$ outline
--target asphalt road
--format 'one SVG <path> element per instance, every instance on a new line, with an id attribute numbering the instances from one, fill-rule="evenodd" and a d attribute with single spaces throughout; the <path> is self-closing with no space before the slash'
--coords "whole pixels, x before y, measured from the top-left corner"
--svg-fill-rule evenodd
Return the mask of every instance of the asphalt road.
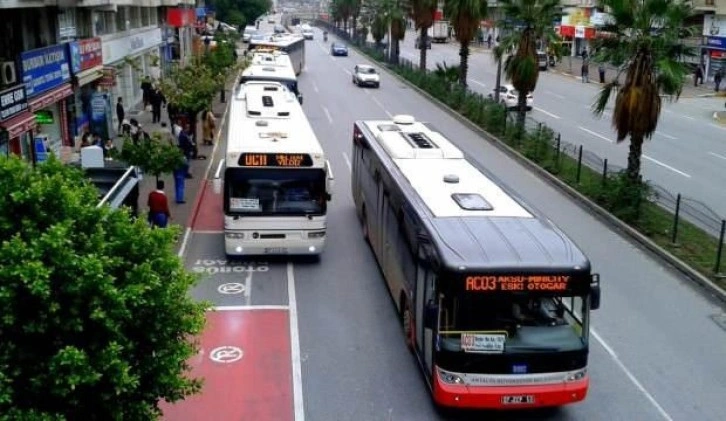
<path id="1" fill-rule="evenodd" d="M 656 133 L 652 139 L 645 144 L 642 163 L 644 176 L 675 194 L 680 192 L 689 197 L 701 201 L 726 219 L 726 190 L 722 188 L 726 180 L 726 126 L 720 125 L 711 117 L 715 111 L 724 109 L 724 98 L 682 98 L 673 104 L 665 102 Z M 618 144 L 611 122 L 613 100 L 602 118 L 593 116 L 590 108 L 600 88 L 597 83 L 583 84 L 579 78 L 546 71 L 541 73 L 534 95 L 534 109 L 530 116 L 545 123 L 562 134 L 562 139 L 574 144 L 582 144 L 585 149 L 608 159 L 610 163 L 625 167 L 628 150 L 628 140 Z M 473 91 L 489 94 L 496 85 L 496 64 L 489 50 L 475 49 L 469 57 L 469 86 Z M 428 52 L 427 67 L 434 69 L 437 63 L 459 64 L 458 43 L 450 42 L 446 44 L 434 44 Z M 402 57 L 419 64 L 419 51 L 413 47 L 415 36 L 410 30 L 402 43 Z M 598 78 L 594 68 L 590 74 L 592 82 Z M 579 75 L 579 69 L 575 63 L 573 73 Z"/>
<path id="2" fill-rule="evenodd" d="M 192 362 L 197 374 L 206 378 L 202 395 L 170 408 L 165 415 L 168 420 L 220 420 L 289 421 L 490 419 L 495 420 L 723 420 L 722 402 L 726 392 L 726 363 L 723 358 L 726 334 L 710 317 L 723 311 L 689 284 L 560 193 L 390 75 L 383 73 L 381 89 L 359 89 L 351 83 L 349 71 L 358 63 L 367 62 L 352 50 L 350 57 L 333 58 L 319 31 L 315 40 L 307 42 L 307 65 L 299 79 L 306 113 L 331 162 L 337 180 L 329 212 L 327 247 L 319 263 L 280 259 L 257 259 L 241 262 L 225 261 L 222 245 L 221 200 L 210 182 L 201 195 L 191 234 L 183 247 L 187 267 L 203 275 L 192 296 L 210 301 L 218 310 L 210 314 L 199 357 Z M 563 228 L 591 259 L 594 268 L 602 274 L 603 306 L 593 316 L 590 360 L 591 390 L 585 402 L 552 411 L 500 414 L 466 413 L 443 417 L 432 407 L 423 378 L 405 344 L 395 309 L 370 249 L 363 240 L 350 195 L 350 158 L 352 125 L 356 119 L 380 118 L 405 112 L 434 125 L 484 167 Z M 221 142 L 209 166 L 212 175 L 224 146 Z"/>

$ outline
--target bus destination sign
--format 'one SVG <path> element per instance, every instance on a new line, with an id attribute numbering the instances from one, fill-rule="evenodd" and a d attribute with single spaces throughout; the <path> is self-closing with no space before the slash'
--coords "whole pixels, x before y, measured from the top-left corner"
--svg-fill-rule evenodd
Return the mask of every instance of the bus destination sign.
<path id="1" fill-rule="evenodd" d="M 464 278 L 466 292 L 516 292 L 520 291 L 541 292 L 561 292 L 568 291 L 571 281 L 571 276 L 567 275 L 471 275 Z"/>
<path id="2" fill-rule="evenodd" d="M 311 167 L 313 164 L 312 159 L 309 154 L 275 153 L 242 153 L 239 159 L 239 165 L 245 167 Z"/>

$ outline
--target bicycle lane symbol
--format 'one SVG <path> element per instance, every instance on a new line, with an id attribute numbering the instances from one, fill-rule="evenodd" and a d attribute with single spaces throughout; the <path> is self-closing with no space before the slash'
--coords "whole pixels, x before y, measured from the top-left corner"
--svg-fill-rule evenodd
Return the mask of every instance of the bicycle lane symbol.
<path id="1" fill-rule="evenodd" d="M 220 294 L 228 295 L 241 294 L 247 291 L 245 284 L 241 283 L 233 282 L 235 283 L 226 283 L 219 285 L 217 289 Z"/>
<path id="2" fill-rule="evenodd" d="M 209 357 L 213 362 L 225 364 L 233 363 L 242 359 L 244 353 L 242 349 L 238 347 L 232 346 L 222 346 L 214 349 L 210 352 Z"/>

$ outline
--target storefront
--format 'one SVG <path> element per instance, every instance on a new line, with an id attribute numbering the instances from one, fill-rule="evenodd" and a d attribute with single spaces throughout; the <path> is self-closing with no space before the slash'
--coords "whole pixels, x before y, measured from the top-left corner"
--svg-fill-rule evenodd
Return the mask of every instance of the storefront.
<path id="1" fill-rule="evenodd" d="M 102 42 L 100 37 L 96 37 L 72 42 L 68 44 L 71 66 L 71 72 L 75 93 L 69 100 L 69 120 L 72 135 L 76 138 L 76 144 L 81 135 L 87 130 L 92 133 L 97 133 L 103 138 L 111 138 L 114 134 L 109 128 L 111 120 L 110 105 L 111 98 L 107 98 L 108 106 L 104 108 L 103 113 L 94 112 L 92 105 L 95 97 L 102 96 L 108 97 L 107 93 L 99 91 L 98 83 L 104 75 L 102 52 Z"/>
<path id="2" fill-rule="evenodd" d="M 712 81 L 715 74 L 720 71 L 726 72 L 726 16 L 722 15 L 704 15 L 704 25 L 703 29 L 704 43 L 701 47 L 701 64 L 705 70 L 705 81 Z"/>
<path id="3" fill-rule="evenodd" d="M 570 56 L 577 56 L 581 54 L 583 50 L 591 51 L 590 40 L 595 38 L 596 31 L 591 19 L 593 12 L 593 8 L 571 7 L 564 7 L 560 25 L 556 29 L 562 39 L 564 51 L 569 51 Z"/>
<path id="4" fill-rule="evenodd" d="M 114 74 L 116 79 L 115 86 L 111 87 L 108 93 L 110 98 L 114 98 L 114 104 L 117 97 L 122 97 L 127 110 L 137 105 L 142 100 L 141 82 L 145 75 L 155 78 L 160 77 L 160 55 L 159 48 L 162 43 L 162 32 L 160 27 L 150 29 L 140 30 L 126 36 L 118 38 L 113 38 L 116 34 L 102 37 L 103 63 L 104 67 L 114 66 Z M 115 113 L 112 113 L 113 125 L 117 125 L 115 118 Z"/>
<path id="5" fill-rule="evenodd" d="M 33 131 L 36 125 L 34 114 L 30 113 L 24 84 L 20 84 L 0 92 L 0 156 L 16 155 L 20 156 L 29 161 L 33 161 L 32 147 Z"/>
<path id="6" fill-rule="evenodd" d="M 21 53 L 21 69 L 22 79 L 25 84 L 29 109 L 36 117 L 37 126 L 34 134 L 33 145 L 40 144 L 45 145 L 46 149 L 60 157 L 62 146 L 72 146 L 67 117 L 67 103 L 66 98 L 73 94 L 73 89 L 70 83 L 71 77 L 68 50 L 65 44 L 51 46 Z M 33 154 L 33 159 L 37 161 L 38 157 Z"/>

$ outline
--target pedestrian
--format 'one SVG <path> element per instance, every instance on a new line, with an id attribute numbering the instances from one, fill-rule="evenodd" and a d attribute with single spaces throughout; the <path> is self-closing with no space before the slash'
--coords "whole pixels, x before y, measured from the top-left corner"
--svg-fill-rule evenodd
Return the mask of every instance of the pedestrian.
<path id="1" fill-rule="evenodd" d="M 181 150 L 188 161 L 194 159 L 195 152 L 194 151 L 195 149 L 194 144 L 189 132 L 190 131 L 188 123 L 186 124 L 183 130 L 180 132 L 178 140 L 178 145 Z M 192 178 L 191 172 L 187 171 L 186 178 Z"/>
<path id="2" fill-rule="evenodd" d="M 606 71 L 604 63 L 600 63 L 598 67 L 599 76 L 600 82 L 601 84 L 605 84 L 605 71 Z"/>
<path id="3" fill-rule="evenodd" d="M 723 78 L 723 70 L 719 69 L 714 76 L 715 90 L 715 92 L 719 92 L 720 86 L 720 84 Z"/>
<path id="4" fill-rule="evenodd" d="M 177 117 L 177 113 L 178 111 L 176 107 L 173 103 L 167 102 L 167 111 L 169 120 L 169 124 L 172 128 L 173 126 L 175 121 Z"/>
<path id="5" fill-rule="evenodd" d="M 104 147 L 104 143 L 100 135 L 101 134 L 95 133 L 93 135 L 92 145 L 95 146 Z"/>
<path id="6" fill-rule="evenodd" d="M 142 96 L 144 109 L 145 111 L 150 103 L 150 97 L 152 86 L 151 79 L 146 75 L 142 81 L 142 82 L 140 87 L 142 91 Z"/>
<path id="7" fill-rule="evenodd" d="M 183 163 L 173 170 L 173 175 L 175 187 L 175 202 L 178 204 L 184 204 L 185 202 L 184 198 L 185 192 L 185 181 L 189 172 L 189 162 L 185 156 Z"/>
<path id="8" fill-rule="evenodd" d="M 703 84 L 703 72 L 702 68 L 699 64 L 696 68 L 694 78 L 694 85 L 696 88 L 699 84 Z"/>
<path id="9" fill-rule="evenodd" d="M 166 105 L 166 100 L 164 96 L 159 88 L 154 88 L 151 92 L 150 97 L 150 101 L 152 108 L 152 124 L 159 123 L 161 118 L 161 111 L 162 105 Z"/>
<path id="10" fill-rule="evenodd" d="M 492 45 L 492 36 L 490 32 L 487 37 L 487 45 L 488 49 L 491 49 Z"/>
<path id="11" fill-rule="evenodd" d="M 210 108 L 204 111 L 203 132 L 203 139 L 204 145 L 212 145 L 214 137 L 216 126 L 216 120 L 213 113 Z"/>
<path id="12" fill-rule="evenodd" d="M 589 83 L 589 65 L 587 61 L 583 61 L 582 67 L 581 70 L 581 78 L 583 83 Z"/>
<path id="13" fill-rule="evenodd" d="M 112 139 L 107 139 L 103 149 L 104 158 L 109 159 L 113 158 L 114 153 L 116 152 L 116 148 L 114 144 Z"/>
<path id="14" fill-rule="evenodd" d="M 123 130 L 123 124 L 125 116 L 125 112 L 123 104 L 122 97 L 118 97 L 117 103 L 116 106 L 116 113 L 118 121 L 118 128 L 117 133 L 121 134 Z"/>
<path id="15" fill-rule="evenodd" d="M 168 204 L 168 200 L 164 191 L 164 180 L 157 180 L 156 185 L 156 190 L 149 193 L 148 200 L 148 205 L 149 209 L 148 220 L 151 226 L 154 227 L 165 228 L 168 224 L 168 222 L 171 217 Z"/>

